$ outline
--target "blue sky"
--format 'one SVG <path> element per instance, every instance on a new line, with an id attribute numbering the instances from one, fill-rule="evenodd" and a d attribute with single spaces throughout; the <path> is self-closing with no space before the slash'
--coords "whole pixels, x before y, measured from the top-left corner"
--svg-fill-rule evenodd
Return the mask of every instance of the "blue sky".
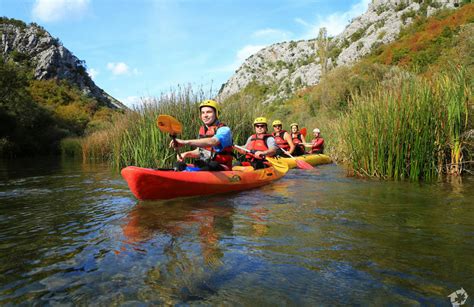
<path id="1" fill-rule="evenodd" d="M 63 45 L 81 60 L 85 61 L 89 72 L 96 84 L 111 95 L 130 106 L 137 103 L 141 97 L 158 96 L 179 85 L 190 85 L 197 89 L 201 87 L 208 92 L 211 87 L 215 91 L 230 78 L 247 57 L 264 47 L 278 42 L 315 38 L 320 27 L 325 26 L 331 36 L 339 34 L 351 19 L 365 12 L 370 0 L 175 0 L 0 0 L 0 16 L 19 19 L 28 23 L 35 22 L 42 26 L 54 37 L 59 38 Z"/>

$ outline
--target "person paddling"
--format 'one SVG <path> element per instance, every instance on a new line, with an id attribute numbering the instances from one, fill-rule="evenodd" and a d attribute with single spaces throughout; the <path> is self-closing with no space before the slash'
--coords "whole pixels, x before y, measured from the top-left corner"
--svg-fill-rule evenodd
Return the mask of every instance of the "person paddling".
<path id="1" fill-rule="evenodd" d="M 254 124 L 255 133 L 248 138 L 246 143 L 244 147 L 252 152 L 252 155 L 238 148 L 234 148 L 242 154 L 246 154 L 246 162 L 248 163 L 256 169 L 264 168 L 269 166 L 264 159 L 266 157 L 270 157 L 275 156 L 278 148 L 276 144 L 275 140 L 272 135 L 267 133 L 267 119 L 264 117 L 259 117 L 254 120 L 253 126 Z"/>
<path id="2" fill-rule="evenodd" d="M 282 129 L 282 122 L 279 120 L 274 120 L 272 124 L 274 131 L 272 134 L 278 147 L 290 153 L 291 154 L 293 154 L 295 147 L 290 135 L 287 131 Z M 282 156 L 287 156 L 283 151 L 282 153 L 280 149 L 277 155 Z"/>
<path id="3" fill-rule="evenodd" d="M 305 143 L 304 145 L 311 148 L 309 153 L 314 154 L 322 154 L 324 151 L 324 140 L 320 135 L 320 131 L 318 128 L 314 128 L 313 131 L 314 138 L 311 143 Z"/>
<path id="4" fill-rule="evenodd" d="M 200 116 L 203 123 L 199 130 L 199 135 L 197 139 L 186 140 L 176 139 L 170 143 L 170 147 L 178 148 L 187 145 L 198 148 L 183 153 L 177 157 L 176 169 L 180 171 L 186 169 L 186 164 L 183 159 L 192 158 L 196 159 L 194 165 L 203 171 L 214 171 L 231 170 L 232 166 L 233 152 L 233 145 L 231 129 L 219 121 L 220 111 L 220 106 L 215 100 L 204 100 L 199 104 Z"/>
<path id="5" fill-rule="evenodd" d="M 305 141 L 304 137 L 299 130 L 299 126 L 298 123 L 294 123 L 290 124 L 292 142 L 294 143 L 295 148 L 293 154 L 295 156 L 299 156 L 305 154 L 305 150 L 304 145 Z"/>

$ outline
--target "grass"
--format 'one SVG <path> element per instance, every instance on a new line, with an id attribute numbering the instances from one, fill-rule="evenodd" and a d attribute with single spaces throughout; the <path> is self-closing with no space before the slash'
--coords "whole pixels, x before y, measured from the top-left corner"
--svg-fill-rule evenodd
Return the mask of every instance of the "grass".
<path id="1" fill-rule="evenodd" d="M 184 139 L 197 139 L 199 127 L 202 123 L 199 116 L 199 103 L 206 98 L 202 91 L 195 92 L 190 88 L 180 88 L 170 94 L 149 100 L 140 108 L 130 111 L 123 115 L 115 117 L 112 124 L 109 128 L 98 131 L 85 138 L 81 141 L 84 160 L 97 159 L 108 161 L 117 169 L 130 165 L 155 168 L 160 167 L 170 167 L 176 160 L 176 153 L 169 147 L 170 137 L 159 130 L 156 125 L 156 118 L 161 114 L 171 115 L 178 119 L 183 125 L 183 133 L 180 137 Z M 232 129 L 235 144 L 243 144 L 248 136 L 252 133 L 252 124 L 254 117 L 261 116 L 260 111 L 261 107 L 254 107 L 252 96 L 245 96 L 230 100 L 222 107 L 220 120 Z M 183 152 L 192 148 L 181 148 Z"/>
<path id="2" fill-rule="evenodd" d="M 446 173 L 455 173 L 460 174 L 463 142 L 460 135 L 465 131 L 468 120 L 468 102 L 471 96 L 470 88 L 467 83 L 464 69 L 457 69 L 452 72 L 438 75 L 430 79 L 414 76 L 399 75 L 391 84 L 378 84 L 372 92 L 353 95 L 353 104 L 345 115 L 341 117 L 338 124 L 337 135 L 340 144 L 336 150 L 346 158 L 352 171 L 357 175 L 390 179 L 402 179 L 431 181 L 439 178 Z"/>

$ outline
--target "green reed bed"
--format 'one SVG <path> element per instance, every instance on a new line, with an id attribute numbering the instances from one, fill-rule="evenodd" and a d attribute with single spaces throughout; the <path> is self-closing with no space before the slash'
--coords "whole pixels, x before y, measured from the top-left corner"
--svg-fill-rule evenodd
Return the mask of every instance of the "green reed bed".
<path id="1" fill-rule="evenodd" d="M 176 160 L 176 152 L 169 148 L 170 136 L 160 131 L 155 123 L 159 114 L 171 115 L 180 121 L 183 126 L 183 134 L 178 138 L 189 139 L 198 137 L 198 131 L 201 123 L 198 105 L 202 100 L 207 99 L 202 91 L 195 92 L 190 88 L 180 88 L 176 91 L 144 102 L 143 106 L 128 112 L 120 117 L 115 119 L 113 125 L 108 129 L 93 134 L 82 141 L 84 159 L 100 159 L 110 161 L 115 168 L 119 169 L 129 165 L 154 168 L 161 167 L 170 167 Z M 242 144 L 252 132 L 252 124 L 254 117 L 261 116 L 259 112 L 260 107 L 251 106 L 242 101 L 240 102 L 232 102 L 222 105 L 220 119 L 232 129 L 235 144 Z M 193 148 L 186 147 L 179 150 L 181 151 L 191 150 Z"/>
<path id="2" fill-rule="evenodd" d="M 470 96 L 470 91 L 463 71 L 459 70 L 448 74 L 443 74 L 428 80 L 412 76 L 399 76 L 389 84 L 378 84 L 370 93 L 363 95 L 353 95 L 353 103 L 349 112 L 339 120 L 338 137 L 342 142 L 338 149 L 346 158 L 355 174 L 365 176 L 392 179 L 433 180 L 441 176 L 447 165 L 459 165 L 460 160 L 455 157 L 461 152 L 462 143 L 460 136 L 466 128 L 468 113 L 467 103 Z"/>

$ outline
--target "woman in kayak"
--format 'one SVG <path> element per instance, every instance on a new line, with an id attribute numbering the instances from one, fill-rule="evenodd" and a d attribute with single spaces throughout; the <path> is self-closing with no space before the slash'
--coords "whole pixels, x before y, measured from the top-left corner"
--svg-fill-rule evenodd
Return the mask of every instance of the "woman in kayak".
<path id="1" fill-rule="evenodd" d="M 220 113 L 220 106 L 215 100 L 205 100 L 199 104 L 200 116 L 203 123 L 199 131 L 199 138 L 188 140 L 176 139 L 170 143 L 170 147 L 178 148 L 187 145 L 197 147 L 196 149 L 182 153 L 177 162 L 175 169 L 180 171 L 186 169 L 186 164 L 183 159 L 192 158 L 196 159 L 194 165 L 203 171 L 217 171 L 230 170 L 232 166 L 233 153 L 232 148 L 233 143 L 231 130 L 218 120 Z"/>
<path id="2" fill-rule="evenodd" d="M 254 124 L 255 133 L 247 139 L 245 146 L 246 149 L 251 151 L 251 154 L 248 153 L 240 149 L 234 148 L 241 153 L 246 154 L 246 158 L 247 162 L 256 169 L 268 167 L 268 165 L 264 159 L 267 157 L 271 157 L 275 155 L 277 151 L 278 147 L 273 136 L 267 133 L 267 119 L 264 117 L 259 117 L 254 120 L 253 126 Z"/>
<path id="3" fill-rule="evenodd" d="M 299 126 L 297 123 L 293 123 L 290 125 L 291 133 L 291 137 L 292 141 L 295 145 L 295 149 L 293 153 L 293 156 L 299 156 L 305 154 L 305 150 L 304 145 L 305 141 L 304 137 L 299 130 Z"/>
<path id="4" fill-rule="evenodd" d="M 278 155 L 281 156 L 287 156 L 284 151 L 288 152 L 291 154 L 293 154 L 295 147 L 290 135 L 287 131 L 282 129 L 282 122 L 279 120 L 274 120 L 272 124 L 274 131 L 272 134 L 278 147 L 283 150 L 279 150 Z M 282 152 L 280 151 L 285 150 Z"/>

